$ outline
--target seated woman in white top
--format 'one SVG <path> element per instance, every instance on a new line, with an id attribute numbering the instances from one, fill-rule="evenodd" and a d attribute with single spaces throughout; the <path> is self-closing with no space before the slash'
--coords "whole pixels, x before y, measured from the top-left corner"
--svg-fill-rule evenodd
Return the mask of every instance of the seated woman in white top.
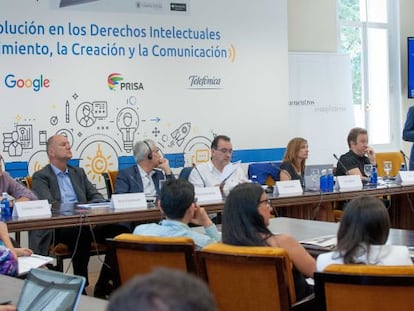
<path id="1" fill-rule="evenodd" d="M 350 201 L 346 206 L 337 234 L 337 246 L 335 251 L 319 255 L 317 259 L 317 271 L 323 271 L 329 264 L 359 264 L 382 265 L 413 265 L 409 255 L 409 251 L 406 246 L 394 245 L 386 245 L 390 228 L 390 221 L 388 213 L 382 201 L 377 198 L 369 196 L 361 196 Z"/>

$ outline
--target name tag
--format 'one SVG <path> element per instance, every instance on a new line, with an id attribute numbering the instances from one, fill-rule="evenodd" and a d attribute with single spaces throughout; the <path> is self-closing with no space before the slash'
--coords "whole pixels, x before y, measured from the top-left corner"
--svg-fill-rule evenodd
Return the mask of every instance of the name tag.
<path id="1" fill-rule="evenodd" d="M 337 179 L 336 179 L 339 191 L 348 191 L 361 190 L 363 187 L 361 179 L 361 176 L 357 175 L 347 175 L 345 176 L 337 176 Z"/>
<path id="2" fill-rule="evenodd" d="M 195 190 L 195 195 L 199 204 L 209 203 L 216 202 L 220 202 L 224 199 L 222 199 L 222 195 L 219 186 L 214 186 L 216 187 L 196 187 Z"/>
<path id="3" fill-rule="evenodd" d="M 140 193 L 133 193 L 117 194 L 113 194 L 111 197 L 111 207 L 118 210 L 129 209 L 142 210 L 147 209 L 147 201 L 144 193 Z"/>
<path id="4" fill-rule="evenodd" d="M 414 171 L 400 171 L 397 177 L 396 182 L 402 185 L 410 185 L 414 184 Z"/>
<path id="5" fill-rule="evenodd" d="M 51 216 L 51 209 L 48 200 L 34 200 L 32 201 L 25 201 L 15 202 L 15 204 L 13 210 L 12 216 L 18 217 L 33 218 L 43 217 L 47 216 Z"/>
<path id="6" fill-rule="evenodd" d="M 276 194 L 280 196 L 290 196 L 301 195 L 303 194 L 303 190 L 301 184 L 299 180 L 291 180 L 287 181 L 278 181 L 276 182 L 275 193 Z"/>

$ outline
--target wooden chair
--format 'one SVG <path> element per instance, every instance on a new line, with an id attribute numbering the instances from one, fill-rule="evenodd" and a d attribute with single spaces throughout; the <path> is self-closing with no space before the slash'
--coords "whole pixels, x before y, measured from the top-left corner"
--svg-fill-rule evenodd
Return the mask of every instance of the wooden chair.
<path id="1" fill-rule="evenodd" d="M 380 152 L 376 153 L 376 159 L 378 176 L 386 176 L 386 174 L 384 170 L 384 164 L 383 166 L 384 161 L 392 161 L 392 169 L 390 173 L 390 176 L 397 176 L 400 169 L 402 163 L 405 163 L 403 156 L 400 151 L 395 151 L 397 152 Z"/>
<path id="2" fill-rule="evenodd" d="M 114 192 L 116 179 L 118 174 L 118 171 L 106 171 L 108 172 L 103 172 L 102 175 L 104 179 L 106 188 L 107 194 L 109 200 Z"/>
<path id="3" fill-rule="evenodd" d="M 114 270 L 114 286 L 117 287 L 123 284 L 136 275 L 148 273 L 157 267 L 165 267 L 189 272 L 196 273 L 195 250 L 195 244 L 191 238 L 183 237 L 163 237 L 145 236 L 130 234 L 122 234 L 112 239 L 107 239 L 109 246 L 113 261 L 112 266 Z"/>
<path id="4" fill-rule="evenodd" d="M 285 250 L 280 248 L 266 247 L 234 246 L 218 243 L 208 245 L 196 253 L 200 277 L 207 282 L 216 299 L 219 309 L 228 311 L 237 310 L 299 310 L 300 304 L 295 305 L 296 297 L 290 259 Z"/>
<path id="5" fill-rule="evenodd" d="M 414 301 L 413 297 L 414 289 L 414 266 L 383 266 L 361 265 L 330 265 L 322 272 L 315 273 L 315 290 L 316 296 L 319 306 L 318 310 L 325 311 L 339 311 L 360 310 L 369 311 L 394 310 L 403 311 L 414 310 Z"/>

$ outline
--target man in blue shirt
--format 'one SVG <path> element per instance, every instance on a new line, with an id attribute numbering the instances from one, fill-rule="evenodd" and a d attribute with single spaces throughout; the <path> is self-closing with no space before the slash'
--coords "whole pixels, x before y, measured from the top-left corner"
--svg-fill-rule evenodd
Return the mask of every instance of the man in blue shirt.
<path id="1" fill-rule="evenodd" d="M 207 212 L 196 204 L 194 186 L 183 178 L 176 180 L 167 180 L 162 187 L 159 204 L 162 211 L 166 218 L 158 224 L 154 223 L 150 224 L 143 224 L 136 227 L 133 233 L 138 235 L 172 237 L 182 236 L 191 238 L 199 249 L 209 244 L 220 240 L 220 236 L 216 227 L 208 216 Z M 204 227 L 205 233 L 200 233 L 191 229 L 188 225 L 190 223 Z"/>

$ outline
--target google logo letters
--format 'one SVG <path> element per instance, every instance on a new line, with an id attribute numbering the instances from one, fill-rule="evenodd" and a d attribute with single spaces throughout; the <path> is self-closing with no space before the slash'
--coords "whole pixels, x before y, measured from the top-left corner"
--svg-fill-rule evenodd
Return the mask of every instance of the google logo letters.
<path id="1" fill-rule="evenodd" d="M 50 80 L 46 78 L 44 78 L 42 74 L 37 78 L 32 79 L 28 78 L 27 79 L 23 78 L 16 78 L 14 74 L 8 74 L 5 78 L 4 80 L 5 84 L 8 88 L 31 88 L 36 92 L 40 91 L 40 89 L 45 88 L 49 88 L 50 86 Z"/>

